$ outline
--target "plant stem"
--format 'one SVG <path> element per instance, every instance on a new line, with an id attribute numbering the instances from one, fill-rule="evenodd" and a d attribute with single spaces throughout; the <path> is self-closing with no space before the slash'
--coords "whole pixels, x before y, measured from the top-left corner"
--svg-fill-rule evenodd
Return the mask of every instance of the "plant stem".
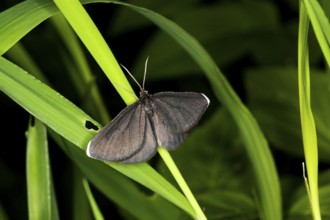
<path id="1" fill-rule="evenodd" d="M 182 191 L 193 208 L 195 212 L 196 216 L 195 215 L 196 219 L 201 220 L 205 220 L 207 219 L 205 215 L 194 196 L 191 191 L 180 172 L 172 158 L 167 150 L 159 146 L 158 151 L 158 152 L 167 166 L 170 171 L 178 184 Z"/>

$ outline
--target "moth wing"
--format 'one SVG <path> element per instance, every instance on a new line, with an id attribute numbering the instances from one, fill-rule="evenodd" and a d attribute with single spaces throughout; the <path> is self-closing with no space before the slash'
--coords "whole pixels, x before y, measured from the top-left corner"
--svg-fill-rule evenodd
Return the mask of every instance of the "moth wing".
<path id="1" fill-rule="evenodd" d="M 137 102 L 123 109 L 108 125 L 107 125 L 89 142 L 87 150 L 87 155 L 93 158 L 113 162 L 121 162 L 132 163 L 145 161 L 146 158 L 151 157 L 149 154 L 153 154 L 156 150 L 157 144 L 151 128 L 150 122 L 147 117 L 142 106 Z M 148 148 L 143 150 L 145 154 L 144 156 L 138 153 L 145 147 Z M 137 159 L 134 155 L 138 155 Z"/>
<path id="2" fill-rule="evenodd" d="M 138 151 L 130 157 L 120 162 L 127 163 L 136 163 L 143 162 L 148 160 L 156 154 L 157 150 L 157 143 L 154 132 L 152 128 L 151 122 L 149 118 L 148 118 L 145 113 L 145 119 L 146 125 L 145 123 L 144 141 L 142 142 L 142 146 L 139 151 Z"/>
<path id="3" fill-rule="evenodd" d="M 204 95 L 200 93 L 188 92 L 161 92 L 153 95 L 152 97 L 155 110 L 155 114 L 153 120 L 158 144 L 164 147 L 169 150 L 173 149 L 178 146 L 183 142 L 186 137 L 188 132 L 196 125 L 207 108 L 209 103 L 209 99 Z"/>

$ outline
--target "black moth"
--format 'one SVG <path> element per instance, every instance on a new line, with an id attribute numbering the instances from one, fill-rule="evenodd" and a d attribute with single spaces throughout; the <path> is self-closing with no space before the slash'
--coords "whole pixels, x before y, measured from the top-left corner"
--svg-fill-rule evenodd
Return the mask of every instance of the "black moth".
<path id="1" fill-rule="evenodd" d="M 137 163 L 146 161 L 155 155 L 158 145 L 170 150 L 177 148 L 184 140 L 191 129 L 196 126 L 201 117 L 209 105 L 209 100 L 204 94 L 192 92 L 161 92 L 153 94 L 149 94 L 144 88 L 147 60 L 146 63 L 143 84 L 143 88 L 138 84 L 141 90 L 139 100 L 125 108 L 89 142 L 87 149 L 87 155 L 93 158 L 106 161 L 128 163 Z M 128 70 L 124 67 L 127 72 L 131 75 Z"/>

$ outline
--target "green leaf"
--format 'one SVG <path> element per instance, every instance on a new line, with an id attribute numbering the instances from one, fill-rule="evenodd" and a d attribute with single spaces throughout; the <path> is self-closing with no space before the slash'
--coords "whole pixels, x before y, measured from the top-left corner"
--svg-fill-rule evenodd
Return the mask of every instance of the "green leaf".
<path id="1" fill-rule="evenodd" d="M 137 101 L 137 97 L 133 96 L 134 92 L 131 87 L 121 68 L 115 58 L 112 52 L 90 17 L 88 15 L 86 11 L 78 0 L 71 1 L 59 0 L 55 0 L 54 2 L 66 18 L 69 23 L 85 46 L 89 51 L 101 68 L 123 99 L 128 105 L 133 103 Z"/>
<path id="2" fill-rule="evenodd" d="M 87 120 L 97 124 L 95 121 L 62 96 L 18 67 L 8 61 L 4 58 L 0 56 L 0 90 L 7 94 L 12 99 L 33 115 L 46 124 L 56 132 L 72 142 L 76 145 L 84 148 L 93 136 L 85 127 L 85 123 Z"/>
<path id="3" fill-rule="evenodd" d="M 22 2 L 0 13 L 0 55 L 3 54 L 29 32 L 43 21 L 50 17 L 52 15 L 57 12 L 57 8 L 55 6 L 51 1 L 39 0 L 28 1 Z"/>
<path id="4" fill-rule="evenodd" d="M 83 98 L 83 103 L 86 108 L 87 112 L 95 113 L 91 116 L 94 116 L 100 118 L 100 123 L 105 124 L 109 122 L 110 118 L 100 93 L 93 75 L 89 66 L 83 50 L 78 38 L 63 16 L 64 15 L 57 15 L 52 17 L 51 21 L 54 26 L 57 30 L 59 34 L 69 51 L 72 59 L 64 59 L 66 66 L 69 70 L 68 72 L 77 91 L 80 97 L 84 97 L 88 94 L 89 99 Z"/>
<path id="5" fill-rule="evenodd" d="M 35 61 L 34 61 L 25 48 L 20 42 L 18 42 L 6 52 L 6 56 L 13 62 L 17 65 L 24 68 L 26 70 L 31 73 L 38 79 L 44 83 L 49 84 L 49 83 L 47 79 L 42 72 Z"/>
<path id="6" fill-rule="evenodd" d="M 27 179 L 28 204 L 29 210 L 29 219 L 59 219 L 56 201 L 54 191 L 52 180 L 49 157 L 48 152 L 48 145 L 47 141 L 46 128 L 37 118 L 34 122 L 30 123 L 27 134 L 27 159 L 26 163 Z"/>
<path id="7" fill-rule="evenodd" d="M 91 207 L 94 215 L 93 215 L 95 219 L 99 220 L 103 220 L 104 219 L 102 214 L 93 196 L 90 188 L 89 185 L 88 181 L 86 179 L 82 179 L 82 182 L 89 200 L 90 204 Z"/>
<path id="8" fill-rule="evenodd" d="M 317 220 L 321 220 L 321 216 L 319 200 L 318 183 L 318 150 L 316 130 L 315 122 L 313 114 L 311 105 L 310 74 L 309 53 L 308 48 L 308 31 L 309 23 L 306 10 L 305 11 L 305 6 L 302 2 L 300 5 L 300 19 L 299 26 L 298 49 L 298 78 L 299 100 L 300 117 L 303 141 L 306 164 L 307 174 L 304 178 L 306 184 L 307 194 L 308 194 L 313 215 L 313 219 Z"/>
<path id="9" fill-rule="evenodd" d="M 89 202 L 89 200 L 86 194 L 83 183 L 85 177 L 82 175 L 81 171 L 75 167 L 72 169 L 73 175 L 73 180 L 71 185 L 72 191 L 72 219 L 75 220 L 87 220 L 92 219 L 92 215 L 91 208 Z"/>
<path id="10" fill-rule="evenodd" d="M 302 1 L 310 20 L 319 44 L 321 48 L 326 61 L 327 61 L 329 67 L 330 65 L 330 27 L 329 20 L 326 16 L 318 1 L 314 0 L 304 0 Z"/>

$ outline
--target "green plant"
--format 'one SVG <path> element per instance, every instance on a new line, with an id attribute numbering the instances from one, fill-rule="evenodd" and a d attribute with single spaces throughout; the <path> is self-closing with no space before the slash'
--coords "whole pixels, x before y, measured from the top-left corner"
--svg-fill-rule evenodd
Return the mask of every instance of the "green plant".
<path id="1" fill-rule="evenodd" d="M 82 0 L 82 4 L 104 2 L 113 4 L 124 9 L 115 18 L 117 26 L 109 31 L 119 35 L 126 31 L 143 28 L 151 22 L 162 30 L 153 34 L 139 53 L 133 73 L 142 73 L 142 60 L 151 55 L 148 78 L 152 80 L 177 78 L 186 76 L 185 80 L 198 80 L 202 77 L 192 73 L 205 72 L 210 87 L 199 86 L 212 94 L 210 113 L 200 127 L 193 131 L 188 140 L 173 155 L 177 169 L 168 152 L 160 148 L 159 153 L 165 163 L 157 159 L 153 167 L 146 163 L 131 165 L 105 163 L 88 158 L 85 153 L 87 144 L 101 125 L 109 122 L 109 117 L 97 82 L 76 36 L 80 39 L 125 102 L 131 105 L 136 99 L 131 94 L 133 90 L 105 41 L 79 1 L 55 0 L 27 0 L 0 13 L 0 52 L 9 58 L 0 57 L 0 90 L 37 119 L 29 122 L 26 166 L 27 172 L 28 212 L 31 219 L 57 219 L 61 214 L 61 199 L 57 199 L 50 167 L 56 167 L 60 159 L 48 154 L 48 134 L 53 142 L 64 151 L 74 166 L 71 198 L 71 214 L 78 219 L 103 218 L 102 211 L 107 210 L 98 207 L 99 198 L 94 198 L 95 188 L 117 205 L 116 215 L 127 218 L 152 219 L 204 218 L 265 219 L 282 219 L 284 214 L 290 218 L 310 218 L 311 212 L 303 208 L 307 197 L 302 179 L 278 171 L 269 147 L 268 140 L 277 151 L 301 157 L 301 138 L 299 121 L 296 67 L 283 65 L 283 60 L 294 57 L 296 38 L 289 38 L 290 25 L 281 28 L 273 2 L 242 2 L 218 4 L 202 7 L 194 7 L 189 2 L 161 4 L 151 3 L 141 7 L 117 1 Z M 57 48 L 51 45 L 50 59 L 60 55 L 55 65 L 58 71 L 64 71 L 70 77 L 58 73 L 54 81 L 41 70 L 42 62 L 37 59 L 35 63 L 23 45 L 18 42 L 39 24 L 48 19 L 52 21 L 44 25 L 51 29 L 50 33 L 56 33 L 55 42 L 66 46 Z M 321 160 L 328 162 L 329 149 L 326 144 L 329 138 L 326 131 L 329 125 L 324 114 L 329 107 L 324 99 L 329 77 L 319 74 L 312 74 L 318 89 L 310 98 L 316 106 L 313 110 L 321 142 L 319 148 Z M 326 181 L 329 176 L 326 169 L 320 176 L 320 192 L 321 207 L 318 203 L 317 160 L 314 153 L 305 150 L 313 216 L 318 220 L 321 214 L 330 216 L 321 204 L 326 205 L 329 185 Z M 235 61 L 248 53 L 258 68 L 250 67 L 245 76 L 247 104 L 249 108 L 244 105 L 218 68 L 217 64 L 227 67 L 236 66 Z M 313 1 L 304 1 L 315 30 L 322 30 L 322 35 L 316 34 L 320 42 L 326 42 L 329 26 L 319 5 Z M 300 49 L 303 59 L 299 59 L 300 65 L 306 68 L 299 73 L 307 82 L 299 81 L 299 85 L 303 84 L 301 100 L 301 110 L 310 108 L 308 77 L 308 56 L 306 51 Z M 193 34 L 191 35 L 174 22 L 147 8 L 154 8 L 166 11 Z M 70 89 L 58 86 L 57 80 L 71 81 Z M 307 48 L 307 37 L 302 37 L 298 48 Z M 62 95 L 76 98 L 76 102 L 80 103 L 78 107 Z M 307 123 L 307 136 L 316 130 Z M 321 48 L 326 57 L 329 46 L 325 43 Z M 57 86 L 65 91 L 60 95 L 54 90 Z M 308 32 L 302 27 L 299 33 L 300 37 Z M 135 181 L 155 193 L 151 195 Z M 5 210 L 0 204 L 0 215 L 5 216 Z M 282 195 L 293 199 L 282 201 Z M 207 52 L 199 41 L 205 45 L 212 55 Z M 315 45 L 314 54 L 321 54 Z M 317 55 L 310 62 L 318 63 Z M 182 47 L 173 46 L 172 39 Z M 213 16 L 217 18 L 217 22 L 211 23 Z M 209 25 L 198 24 L 205 20 Z M 273 43 L 268 43 L 264 39 L 271 39 Z M 32 50 L 46 51 L 37 47 Z M 184 52 L 188 53 L 193 59 L 189 59 Z M 183 193 L 176 188 L 177 182 Z M 226 25 L 226 18 L 232 22 Z M 318 17 L 313 17 L 313 9 Z M 302 13 L 302 18 L 306 18 L 306 14 Z M 250 108 L 256 118 L 249 112 Z M 185 178 L 181 178 L 180 170 Z"/>

